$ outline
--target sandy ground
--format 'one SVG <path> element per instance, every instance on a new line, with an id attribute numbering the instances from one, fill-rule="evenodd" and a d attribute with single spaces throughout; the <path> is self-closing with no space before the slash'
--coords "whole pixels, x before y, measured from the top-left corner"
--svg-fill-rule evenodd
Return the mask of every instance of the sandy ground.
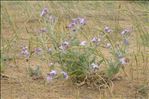
<path id="1" fill-rule="evenodd" d="M 38 79 L 34 80 L 28 75 L 26 70 L 29 64 L 23 59 L 19 57 L 18 53 L 19 49 L 22 44 L 27 44 L 30 36 L 26 31 L 26 27 L 28 29 L 29 33 L 33 33 L 35 35 L 33 32 L 40 26 L 38 21 L 38 17 L 35 16 L 39 13 L 28 15 L 31 17 L 27 17 L 27 13 L 23 13 L 26 11 L 29 13 L 31 13 L 27 6 L 25 9 L 25 3 L 15 4 L 6 1 L 2 7 L 2 13 L 4 16 L 7 7 L 8 14 L 13 17 L 13 21 L 15 25 L 14 30 L 18 31 L 19 38 L 16 42 L 11 45 L 14 50 L 6 52 L 11 58 L 13 55 L 18 56 L 14 63 L 14 60 L 6 61 L 6 67 L 4 72 L 2 73 L 5 77 L 1 76 L 1 99 L 149 99 L 146 94 L 145 96 L 140 92 L 138 90 L 140 85 L 149 85 L 149 72 L 148 74 L 149 67 L 147 55 L 146 56 L 147 50 L 143 54 L 146 59 L 138 61 L 138 63 L 135 63 L 135 58 L 130 56 L 130 63 L 126 67 L 126 72 L 128 73 L 128 77 L 124 76 L 123 72 L 119 73 L 122 77 L 122 79 L 118 81 L 113 81 L 112 93 L 111 95 L 108 89 L 99 90 L 87 88 L 86 86 L 78 87 L 72 83 L 70 79 L 68 80 L 56 80 L 48 84 L 46 81 L 46 74 L 48 71 L 48 66 L 37 59 L 32 60 L 30 63 L 34 66 L 34 64 L 41 64 L 41 68 L 43 76 L 43 79 Z M 114 21 L 113 17 L 114 15 L 109 12 L 103 13 L 105 9 L 101 9 L 106 5 L 100 5 L 101 7 L 99 13 L 97 13 L 99 8 L 93 8 L 91 7 L 89 11 L 80 10 L 82 11 L 81 15 L 83 15 L 89 20 L 88 23 L 89 23 L 88 27 L 93 28 L 96 30 L 98 26 L 101 27 L 106 24 L 113 25 L 115 21 Z M 10 39 L 17 36 L 12 35 L 14 32 L 11 25 L 8 23 L 8 20 L 2 16 L 2 20 L 7 20 L 7 21 L 3 21 L 1 28 L 2 37 L 6 40 Z M 59 18 L 65 18 L 60 20 L 59 26 L 56 28 L 61 28 L 57 31 L 65 31 L 64 25 L 68 22 L 64 23 L 66 15 L 70 12 L 64 14 L 65 9 L 60 7 L 59 10 L 57 7 L 55 14 L 61 13 Z M 133 27 L 132 23 L 130 18 L 126 17 L 126 13 L 120 17 L 119 25 L 120 24 L 122 28 L 123 26 L 127 27 L 128 26 Z M 145 15 L 141 14 L 146 11 L 140 7 L 136 6 L 136 9 L 130 8 L 137 11 L 135 14 L 140 16 L 140 18 L 145 20 Z M 130 47 L 130 52 L 135 52 L 137 50 L 135 40 L 133 37 L 131 40 L 132 45 Z M 121 11 L 125 10 L 126 8 L 134 5 L 129 4 L 125 2 L 121 3 L 122 5 L 122 9 Z M 40 8 L 35 9 L 37 1 L 28 6 L 29 7 L 33 8 L 33 11 Z M 77 9 L 72 16 L 70 14 L 70 19 L 73 15 L 77 16 L 80 12 L 79 13 Z M 136 54 L 138 60 L 142 58 L 140 54 Z M 49 6 L 50 4 L 43 3 L 43 5 Z M 143 52 L 144 47 L 139 47 Z M 88 29 L 85 31 L 95 32 Z M 123 6 L 126 3 L 128 6 Z M 80 5 L 83 10 L 83 5 Z M 134 33 L 133 36 L 137 36 Z M 110 11 L 115 11 L 114 9 Z M 74 9 L 69 9 L 72 10 Z"/>

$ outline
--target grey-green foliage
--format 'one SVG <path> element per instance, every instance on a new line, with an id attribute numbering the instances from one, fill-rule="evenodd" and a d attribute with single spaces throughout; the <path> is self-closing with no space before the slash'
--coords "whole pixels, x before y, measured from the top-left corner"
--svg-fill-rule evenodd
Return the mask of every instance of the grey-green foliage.
<path id="1" fill-rule="evenodd" d="M 107 73 L 108 77 L 111 78 L 112 77 L 119 72 L 120 67 L 119 64 L 120 66 L 119 62 L 115 61 L 116 62 L 109 61 L 108 64 L 109 68 L 108 66 Z"/>
<path id="2" fill-rule="evenodd" d="M 94 58 L 91 58 L 91 52 L 90 54 L 89 50 L 84 51 L 74 50 L 69 50 L 65 53 L 57 53 L 58 58 L 57 56 L 57 58 L 60 64 L 62 64 L 63 69 L 68 72 L 71 77 L 79 77 L 87 75 L 85 74 L 88 73 L 89 69 L 89 67 L 90 63 L 94 61 Z"/>
<path id="3" fill-rule="evenodd" d="M 29 65 L 28 72 L 31 77 L 33 76 L 37 76 L 37 77 L 41 75 L 40 65 L 39 67 L 38 64 L 35 68 L 31 68 Z"/>

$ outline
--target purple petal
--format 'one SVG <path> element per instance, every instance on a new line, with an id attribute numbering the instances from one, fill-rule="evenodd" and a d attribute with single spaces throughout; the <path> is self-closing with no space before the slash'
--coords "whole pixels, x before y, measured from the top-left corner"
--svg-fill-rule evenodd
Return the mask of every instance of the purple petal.
<path id="1" fill-rule="evenodd" d="M 82 46 L 84 46 L 88 43 L 86 41 L 82 41 L 80 44 Z"/>
<path id="2" fill-rule="evenodd" d="M 35 52 L 36 54 L 40 54 L 42 50 L 42 48 L 35 48 Z"/>
<path id="3" fill-rule="evenodd" d="M 47 77 L 47 81 L 50 82 L 53 78 L 52 77 L 48 75 Z"/>
<path id="4" fill-rule="evenodd" d="M 129 29 L 125 29 L 119 34 L 124 35 L 130 32 L 130 30 Z"/>
<path id="5" fill-rule="evenodd" d="M 86 23 L 85 19 L 83 18 L 80 19 L 80 24 L 85 25 Z"/>
<path id="6" fill-rule="evenodd" d="M 52 77 L 56 75 L 58 73 L 54 70 L 53 70 L 47 74 Z"/>
<path id="7" fill-rule="evenodd" d="M 112 32 L 112 31 L 107 25 L 104 29 L 104 31 L 108 33 Z"/>
<path id="8" fill-rule="evenodd" d="M 62 71 L 61 73 L 62 73 L 65 79 L 68 79 L 68 74 L 66 72 Z"/>
<path id="9" fill-rule="evenodd" d="M 48 12 L 48 8 L 44 8 L 41 13 L 40 15 L 41 17 L 46 15 Z"/>

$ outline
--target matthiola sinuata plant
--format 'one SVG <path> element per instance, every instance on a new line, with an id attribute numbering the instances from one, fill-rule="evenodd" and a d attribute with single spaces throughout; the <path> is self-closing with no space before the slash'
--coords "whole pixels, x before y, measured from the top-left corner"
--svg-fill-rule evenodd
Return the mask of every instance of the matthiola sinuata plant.
<path id="1" fill-rule="evenodd" d="M 114 76 L 118 73 L 121 68 L 124 69 L 124 64 L 125 66 L 128 62 L 127 54 L 127 50 L 129 43 L 128 38 L 129 40 L 130 33 L 130 29 L 125 29 L 121 32 L 119 34 L 121 39 L 117 41 L 118 42 L 113 41 L 112 36 L 114 35 L 115 37 L 114 33 L 111 32 L 112 31 L 109 27 L 105 27 L 103 34 L 104 32 L 104 36 L 108 43 L 106 43 L 105 47 L 109 49 L 109 51 L 112 55 L 112 57 L 111 58 L 107 60 L 108 67 L 107 70 L 107 74 L 109 78 L 110 76 L 110 78 Z M 110 30 L 110 34 L 109 33 Z"/>
<path id="2" fill-rule="evenodd" d="M 113 31 L 110 27 L 106 26 L 102 31 L 101 33 L 95 36 L 90 39 L 80 40 L 78 36 L 78 35 L 82 35 L 82 31 L 80 31 L 87 23 L 85 18 L 80 17 L 72 19 L 72 21 L 65 27 L 67 28 L 69 33 L 65 35 L 62 34 L 63 39 L 62 37 L 58 41 L 57 38 L 56 34 L 54 31 L 54 27 L 56 24 L 58 18 L 57 18 L 51 14 L 47 8 L 44 8 L 41 13 L 40 15 L 44 22 L 45 22 L 46 26 L 38 31 L 37 37 L 40 47 L 35 48 L 34 52 L 38 55 L 43 55 L 45 60 L 49 61 L 49 64 L 47 64 L 49 69 L 49 73 L 47 73 L 47 81 L 49 82 L 56 78 L 61 77 L 65 79 L 69 78 L 76 82 L 81 81 L 79 80 L 84 80 L 86 76 L 95 73 L 99 73 L 99 75 L 101 70 L 102 72 L 101 66 L 105 66 L 106 70 L 105 69 L 105 74 L 110 78 L 111 78 L 116 74 L 118 73 L 120 68 L 127 64 L 126 58 L 127 52 L 127 47 L 129 44 L 128 38 L 131 32 L 127 29 L 123 30 L 120 34 L 121 40 L 115 43 L 111 37 L 115 35 Z M 104 53 L 101 51 L 102 47 L 110 52 L 112 56 L 111 58 L 105 57 Z M 30 55 L 29 50 L 25 47 L 23 48 L 22 49 L 22 53 L 25 57 L 29 57 Z M 56 71 L 57 65 L 60 65 L 61 71 L 57 70 Z M 48 46 L 48 42 L 52 42 L 51 43 L 50 47 Z"/>

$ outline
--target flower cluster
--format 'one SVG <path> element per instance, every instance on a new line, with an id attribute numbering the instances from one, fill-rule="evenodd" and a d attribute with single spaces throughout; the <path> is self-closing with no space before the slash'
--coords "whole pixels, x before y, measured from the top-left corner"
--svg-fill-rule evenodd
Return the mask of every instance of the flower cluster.
<path id="1" fill-rule="evenodd" d="M 94 44 L 98 45 L 99 45 L 99 44 L 101 40 L 100 38 L 95 37 L 91 40 Z"/>
<path id="2" fill-rule="evenodd" d="M 40 16 L 44 18 L 45 18 L 46 22 L 52 23 L 52 24 L 56 22 L 57 17 L 53 16 L 49 11 L 48 8 L 45 8 L 41 11 Z"/>
<path id="3" fill-rule="evenodd" d="M 43 17 L 48 14 L 48 8 L 44 8 L 40 14 L 41 17 Z"/>
<path id="4" fill-rule="evenodd" d="M 38 55 L 40 55 L 41 51 L 42 53 L 42 48 L 35 48 L 35 53 Z"/>
<path id="5" fill-rule="evenodd" d="M 104 29 L 104 32 L 109 33 L 113 32 L 112 31 L 107 25 Z"/>
<path id="6" fill-rule="evenodd" d="M 57 74 L 58 73 L 54 70 L 51 70 L 47 75 L 47 81 L 50 82 Z"/>
<path id="7" fill-rule="evenodd" d="M 88 43 L 86 41 L 82 41 L 81 43 L 80 41 L 80 46 L 84 46 Z"/>
<path id="8" fill-rule="evenodd" d="M 119 34 L 123 35 L 127 34 L 131 31 L 129 29 L 125 29 Z"/>
<path id="9" fill-rule="evenodd" d="M 64 78 L 67 79 L 68 79 L 69 76 L 68 75 L 66 72 L 62 71 L 61 73 L 62 73 Z"/>
<path id="10" fill-rule="evenodd" d="M 69 45 L 69 42 L 65 41 L 64 41 L 59 48 L 61 49 L 59 50 L 66 51 L 64 50 L 68 49 Z"/>
<path id="11" fill-rule="evenodd" d="M 120 58 L 119 59 L 120 63 L 123 65 L 127 64 L 127 59 L 124 57 Z"/>
<path id="12" fill-rule="evenodd" d="M 71 29 L 76 30 L 74 28 L 78 26 L 81 26 L 86 24 L 86 20 L 83 18 L 77 17 L 79 18 L 72 19 L 71 23 L 66 27 L 69 29 Z"/>
<path id="13" fill-rule="evenodd" d="M 49 82 L 57 76 L 57 71 L 55 70 L 51 70 L 47 75 L 47 81 Z M 63 75 L 64 79 L 68 79 L 69 76 L 68 75 L 66 72 L 62 71 L 61 74 Z"/>
<path id="14" fill-rule="evenodd" d="M 30 56 L 30 52 L 29 52 L 27 47 L 22 47 L 21 55 L 22 54 L 23 55 L 28 59 Z"/>

